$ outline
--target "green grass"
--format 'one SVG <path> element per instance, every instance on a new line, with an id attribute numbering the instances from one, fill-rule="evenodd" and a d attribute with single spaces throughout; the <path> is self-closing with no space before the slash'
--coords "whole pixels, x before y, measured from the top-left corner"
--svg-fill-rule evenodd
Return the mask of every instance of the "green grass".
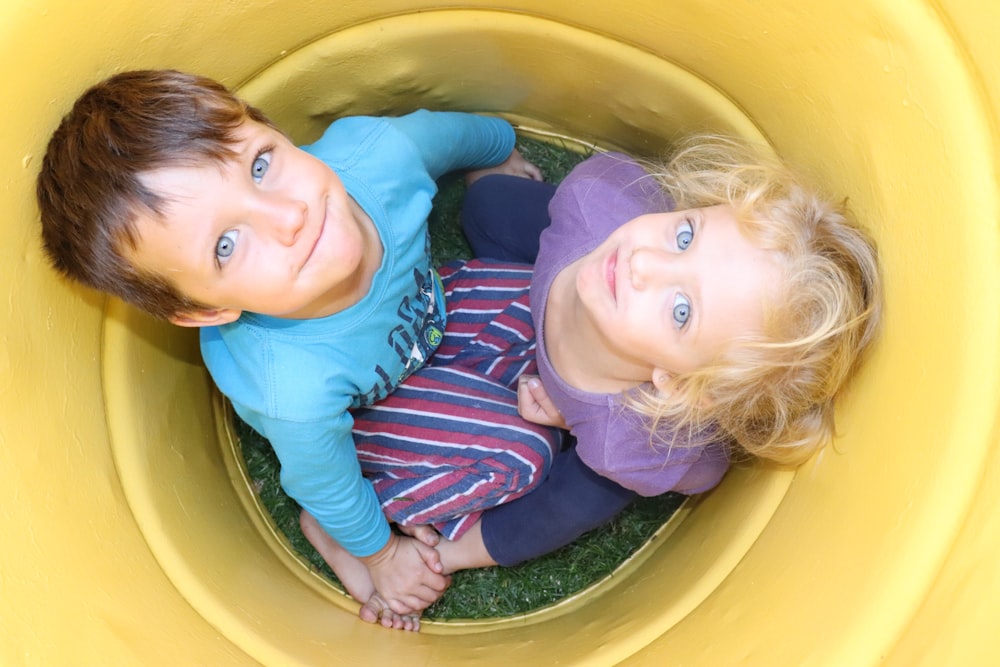
<path id="1" fill-rule="evenodd" d="M 506 568 L 494 567 L 456 573 L 449 591 L 423 614 L 425 619 L 466 619 L 503 617 L 525 613 L 559 601 L 604 578 L 640 547 L 679 508 L 684 496 L 669 493 L 655 498 L 641 498 L 608 524 L 585 535 L 572 544 L 548 555 L 516 567 Z M 299 506 L 281 490 L 279 479 L 279 464 L 270 444 L 236 417 L 236 431 L 250 478 L 271 518 L 293 547 L 315 570 L 337 584 L 336 577 L 303 536 L 298 525 Z M 452 177 L 443 180 L 429 221 L 435 264 L 469 256 L 470 250 L 461 232 L 458 220 L 464 189 L 463 179 Z M 548 181 L 559 182 L 585 155 L 538 141 L 521 138 L 517 146 L 525 157 L 541 167 Z"/>

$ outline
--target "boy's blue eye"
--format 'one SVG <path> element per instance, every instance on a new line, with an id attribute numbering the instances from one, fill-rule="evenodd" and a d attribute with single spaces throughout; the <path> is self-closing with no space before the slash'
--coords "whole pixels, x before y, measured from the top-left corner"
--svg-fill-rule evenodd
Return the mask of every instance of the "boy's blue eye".
<path id="1" fill-rule="evenodd" d="M 255 158 L 251 167 L 251 174 L 254 181 L 259 183 L 268 170 L 270 162 L 270 157 L 268 153 L 263 153 Z"/>
<path id="2" fill-rule="evenodd" d="M 220 260 L 224 260 L 231 256 L 235 250 L 237 240 L 239 232 L 236 230 L 231 230 L 226 232 L 218 239 L 216 247 L 216 257 Z"/>
<path id="3" fill-rule="evenodd" d="M 690 304 L 686 297 L 678 293 L 675 297 L 672 312 L 673 322 L 678 329 L 682 329 L 688 321 L 690 316 Z"/>
<path id="4" fill-rule="evenodd" d="M 687 221 L 683 221 L 678 226 L 676 234 L 676 238 L 678 247 L 682 251 L 687 249 L 693 240 L 694 232 L 692 225 Z"/>

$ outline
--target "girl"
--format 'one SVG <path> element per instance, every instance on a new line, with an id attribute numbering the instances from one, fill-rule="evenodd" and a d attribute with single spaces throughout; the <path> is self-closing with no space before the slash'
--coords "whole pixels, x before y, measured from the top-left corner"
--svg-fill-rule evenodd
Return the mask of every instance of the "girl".
<path id="1" fill-rule="evenodd" d="M 474 184 L 467 195 L 464 226 L 476 252 L 529 261 L 532 248 L 513 248 L 498 232 L 520 241 L 532 236 L 523 229 L 548 223 L 540 207 L 550 198 L 551 225 L 541 235 L 531 295 L 540 379 L 524 378 L 519 391 L 520 411 L 528 420 L 567 427 L 578 442 L 558 456 L 545 483 L 515 502 L 489 510 L 462 539 L 437 545 L 446 571 L 496 564 L 511 565 L 552 551 L 613 517 L 638 494 L 701 493 L 717 485 L 732 457 L 747 454 L 786 465 L 799 464 L 833 438 L 833 404 L 873 341 L 880 320 L 881 288 L 875 244 L 838 206 L 818 194 L 780 162 L 732 138 L 697 135 L 681 142 L 663 167 L 645 165 L 618 153 L 599 154 L 578 165 L 554 193 L 543 183 L 492 175 Z M 520 202 L 522 216 L 512 222 L 495 218 L 512 201 Z"/>

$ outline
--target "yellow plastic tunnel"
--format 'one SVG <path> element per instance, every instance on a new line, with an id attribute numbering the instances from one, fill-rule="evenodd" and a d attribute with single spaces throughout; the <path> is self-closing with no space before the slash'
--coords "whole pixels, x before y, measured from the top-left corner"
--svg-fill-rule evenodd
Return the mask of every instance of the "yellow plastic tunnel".
<path id="1" fill-rule="evenodd" d="M 718 0 L 366 1 L 19 0 L 0 8 L 2 177 L 0 235 L 0 665 L 690 665 L 969 666 L 997 664 L 1000 648 L 1000 200 L 998 184 L 1000 85 L 1000 3 L 971 0 Z M 237 89 L 303 142 L 338 114 L 402 112 L 419 106 L 497 113 L 527 128 L 642 154 L 655 154 L 686 129 L 717 129 L 765 139 L 844 197 L 881 242 L 887 287 L 887 326 L 875 354 L 841 407 L 838 444 L 793 473 L 738 469 L 714 492 L 687 508 L 672 533 L 618 575 L 573 600 L 522 618 L 466 623 L 428 623 L 419 635 L 388 631 L 356 621 L 352 604 L 313 577 L 269 534 L 235 462 L 223 412 L 199 361 L 195 337 L 57 278 L 41 253 L 32 187 L 48 137 L 81 90 L 113 72 L 140 67 L 174 67 L 210 75 Z"/>

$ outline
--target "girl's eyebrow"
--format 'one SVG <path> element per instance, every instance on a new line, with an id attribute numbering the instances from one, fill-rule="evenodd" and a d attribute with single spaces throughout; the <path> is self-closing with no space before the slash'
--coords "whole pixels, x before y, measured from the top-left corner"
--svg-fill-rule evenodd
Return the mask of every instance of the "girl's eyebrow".
<path id="1" fill-rule="evenodd" d="M 704 304 L 701 289 L 700 276 L 695 276 L 687 283 L 688 297 L 691 309 L 691 318 L 689 322 L 688 331 L 693 340 L 697 340 L 701 332 L 703 317 Z M 702 239 L 706 228 L 703 210 L 697 209 L 690 217 L 694 233 L 691 244 L 688 248 L 688 252 Z"/>
<path id="2" fill-rule="evenodd" d="M 690 307 L 690 318 L 686 328 L 688 336 L 696 341 L 701 331 L 702 314 L 703 306 L 699 286 L 695 283 L 689 283 L 688 286 L 687 296 Z"/>

